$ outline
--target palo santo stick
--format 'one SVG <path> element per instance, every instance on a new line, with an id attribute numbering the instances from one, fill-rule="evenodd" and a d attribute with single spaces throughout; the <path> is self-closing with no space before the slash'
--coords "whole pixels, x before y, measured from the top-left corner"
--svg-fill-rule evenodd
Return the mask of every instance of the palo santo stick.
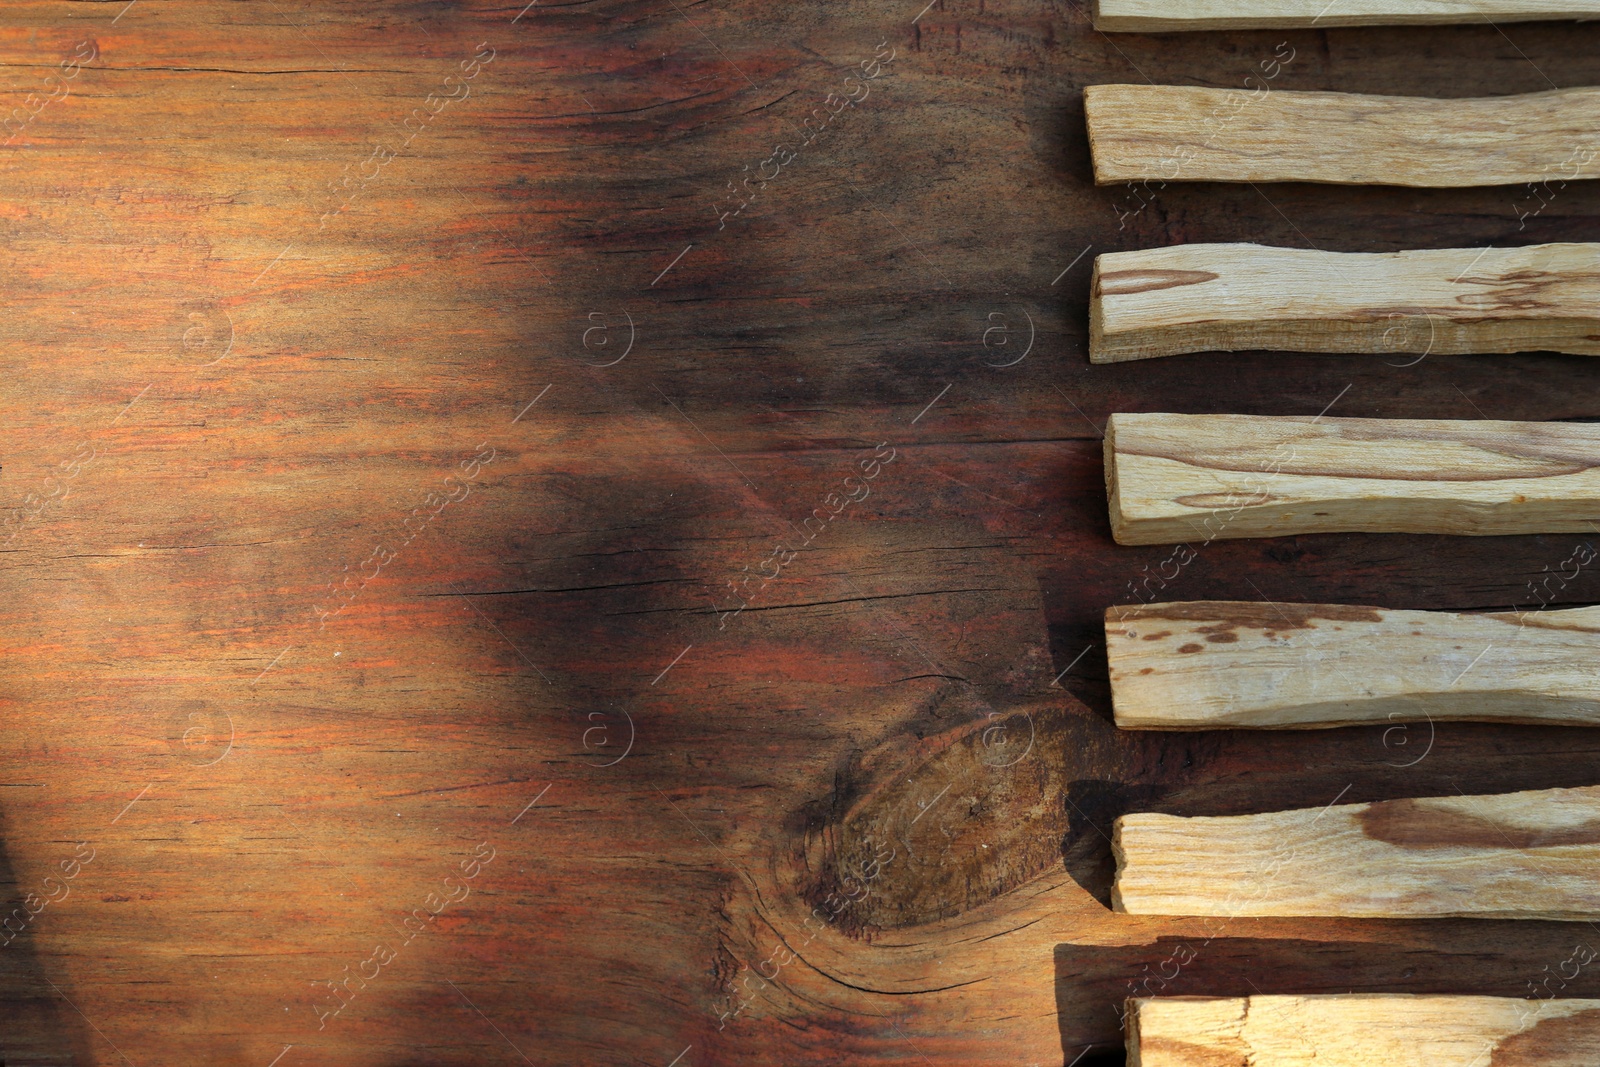
<path id="1" fill-rule="evenodd" d="M 1104 443 L 1112 532 L 1118 543 L 1134 545 L 1330 532 L 1397 532 L 1471 535 L 1594 532 L 1600 509 L 1600 425 L 1576 423 L 1355 419 L 1120 413 L 1112 414 Z"/>
<path id="2" fill-rule="evenodd" d="M 1364 26 L 1503 22 L 1600 18 L 1600 0 L 1333 0 L 1174 0 L 1096 0 L 1093 26 L 1103 32 L 1156 32 L 1266 28 L 1327 28 L 1339 26 Z"/>
<path id="3" fill-rule="evenodd" d="M 1131 999 L 1126 1038 L 1129 1067 L 1395 1067 L 1571 1067 L 1600 1063 L 1600 1000 L 1564 999 L 1541 1000 L 1482 996 L 1350 994 L 1299 996 L 1268 995 L 1239 998 L 1172 997 Z"/>
<path id="4" fill-rule="evenodd" d="M 1513 96 L 1472 99 L 1439 99 L 1261 89 L 1252 95 L 1230 90 L 1180 86 L 1096 85 L 1085 89 L 1085 110 L 1097 184 L 1137 181 L 1310 182 L 1437 187 L 1487 186 L 1595 176 L 1594 162 L 1600 146 L 1600 88 L 1576 88 Z"/>
<path id="5" fill-rule="evenodd" d="M 1111 896 L 1114 910 L 1135 914 L 1219 916 L 1460 917 L 1577 920 L 1600 918 L 1600 786 L 1489 795 L 1397 800 L 1241 816 L 1184 818 L 1152 813 L 1129 814 L 1116 820 L 1112 843 L 1118 869 Z"/>
<path id="6" fill-rule="evenodd" d="M 1600 726 L 1600 674 L 1593 667 L 1600 650 L 1600 607 L 1519 613 L 1463 614 L 1344 606 L 1247 602 L 1192 602 L 1113 607 L 1106 611 L 1105 628 L 1116 724 L 1123 729 L 1324 728 L 1371 722 L 1450 720 Z M 1596 559 L 1595 550 L 1579 545 L 1583 565 Z"/>
<path id="7" fill-rule="evenodd" d="M 1090 317 L 1090 360 L 1098 364 L 1195 352 L 1270 349 L 1300 352 L 1453 354 L 1549 351 L 1600 356 L 1600 244 L 1560 243 L 1505 249 L 1453 249 L 1374 254 L 1274 248 L 1251 244 L 1193 244 L 1102 255 L 1096 259 Z"/>

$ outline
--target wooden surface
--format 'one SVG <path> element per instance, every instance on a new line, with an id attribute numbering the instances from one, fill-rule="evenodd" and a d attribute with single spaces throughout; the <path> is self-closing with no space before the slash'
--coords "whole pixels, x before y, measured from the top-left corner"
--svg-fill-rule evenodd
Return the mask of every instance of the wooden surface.
<path id="1" fill-rule="evenodd" d="M 1247 1064 L 1254 1067 L 1365 1067 L 1376 1062 L 1399 1067 L 1542 1067 L 1546 1065 L 1592 1063 L 1600 1054 L 1600 1001 L 1571 998 L 1545 1002 L 1536 1015 L 1526 999 L 1465 996 L 1356 995 L 1266 996 L 1239 998 L 1146 998 L 1132 1002 L 1128 1043 L 1130 1067 L 1216 1067 L 1221 1064 Z"/>
<path id="2" fill-rule="evenodd" d="M 1090 359 L 1104 363 L 1213 350 L 1269 349 L 1312 352 L 1436 355 L 1549 351 L 1600 355 L 1600 244 L 1558 244 L 1509 249 L 1427 250 L 1372 254 L 1325 253 L 1301 248 L 1195 244 L 1102 255 L 1096 261 L 1090 313 Z"/>
<path id="3" fill-rule="evenodd" d="M 1085 93 L 1086 116 L 1097 181 L 1104 185 L 1130 181 L 1305 182 L 1447 188 L 1528 183 L 1532 186 L 1562 185 L 1600 175 L 1600 126 L 1595 117 L 1600 88 L 1588 87 L 1469 99 L 1385 96 L 1358 93 L 1271 91 L 1286 58 L 1276 53 L 1248 76 L 1251 92 L 1181 85 L 1108 84 L 1091 86 Z"/>
<path id="4" fill-rule="evenodd" d="M 1471 614 L 1407 611 L 1340 605 L 1283 604 L 1242 601 L 1117 606 L 1106 611 L 1105 637 L 1116 724 L 1122 729 L 1325 728 L 1374 722 L 1491 721 L 1600 726 L 1600 680 L 1590 666 L 1600 649 L 1600 607 L 1542 611 L 1536 601 L 1515 612 Z M 1595 562 L 1591 552 L 1583 548 L 1553 577 Z"/>
<path id="5" fill-rule="evenodd" d="M 1423 362 L 1267 353 L 1090 367 L 1084 352 L 1092 255 L 1190 241 L 1240 241 L 1344 251 L 1600 240 L 1596 191 L 1342 189 L 1094 186 L 1080 107 L 1083 85 L 1141 79 L 1237 86 L 1287 39 L 1278 87 L 1399 94 L 1527 92 L 1600 81 L 1600 27 L 1558 25 L 1106 38 L 1072 4 L 538 5 L 459 3 L 22 3 L 3 11 L 4 88 L 18 108 L 72 57 L 94 55 L 7 148 L 0 487 L 21 529 L 5 546 L 0 614 L 0 875 L 13 909 L 59 894 L 0 953 L 3 1057 L 21 1064 L 561 1064 L 1093 1063 L 1121 1049 L 1104 988 L 1058 969 L 1063 945 L 1110 952 L 1114 998 L 1200 924 L 1108 912 L 1110 819 L 1128 810 L 1221 814 L 1410 796 L 1586 785 L 1600 779 L 1600 744 L 1585 730 L 1462 723 L 1295 733 L 1115 731 L 1102 642 L 1104 608 L 1133 600 L 1250 598 L 1446 610 L 1599 600 L 1593 566 L 1550 581 L 1586 535 L 1485 539 L 1332 535 L 1215 543 L 1179 568 L 1169 547 L 1121 548 L 1110 540 L 1098 439 L 1112 410 L 1437 418 L 1564 419 L 1598 416 L 1591 359 L 1543 355 Z M 1509 995 L 1571 954 L 1570 932 L 1541 923 L 1372 923 L 1241 919 L 1253 941 L 1185 969 L 1201 992 L 1248 996 L 1267 962 L 1387 989 L 1439 976 Z"/>
<path id="6" fill-rule="evenodd" d="M 1478 536 L 1593 531 L 1600 508 L 1600 426 L 1551 423 L 1515 423 L 1484 420 L 1399 420 L 1117 413 L 1110 419 L 1105 444 L 1108 495 L 1113 533 L 1121 544 L 1152 544 L 1326 532 L 1429 533 Z"/>
<path id="7" fill-rule="evenodd" d="M 1159 32 L 1263 28 L 1274 29 L 1478 23 L 1504 23 L 1543 19 L 1580 19 L 1600 17 L 1600 5 L 1591 0 L 1095 0 L 1095 27 L 1104 32 Z"/>
<path id="8" fill-rule="evenodd" d="M 1133 914 L 1219 916 L 1335 916 L 1377 918 L 1467 917 L 1588 921 L 1600 916 L 1600 786 L 1503 794 L 1403 799 L 1237 816 L 1181 818 L 1157 813 L 1132 813 L 1119 818 L 1112 841 L 1118 869 L 1111 896 L 1116 909 Z"/>

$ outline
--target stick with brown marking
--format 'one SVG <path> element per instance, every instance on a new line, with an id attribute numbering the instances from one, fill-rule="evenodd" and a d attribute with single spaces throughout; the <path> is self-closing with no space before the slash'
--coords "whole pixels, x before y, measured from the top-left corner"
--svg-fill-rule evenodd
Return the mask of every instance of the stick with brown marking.
<path id="1" fill-rule="evenodd" d="M 1600 509 L 1600 426 L 1589 424 L 1116 413 L 1111 416 L 1104 443 L 1112 533 L 1121 544 L 1155 544 L 1327 532 L 1394 532 L 1475 535 L 1594 532 Z"/>
<path id="2" fill-rule="evenodd" d="M 1090 315 L 1090 360 L 1107 363 L 1205 351 L 1270 350 L 1351 353 L 1411 353 L 1419 356 L 1544 351 L 1600 356 L 1600 244 L 1566 243 L 1503 249 L 1449 249 L 1370 254 L 1275 248 L 1251 244 L 1196 244 L 1101 255 L 1096 260 Z"/>
<path id="3" fill-rule="evenodd" d="M 1116 821 L 1112 844 L 1118 867 L 1112 894 L 1113 909 L 1131 914 L 1214 916 L 1458 917 L 1569 920 L 1600 919 L 1600 785 L 1483 796 L 1457 796 L 1336 806 L 1242 816 L 1186 818 L 1150 813 L 1124 815 Z"/>
<path id="4" fill-rule="evenodd" d="M 1129 1067 L 1216 1067 L 1247 1064 L 1251 1067 L 1517 1067 L 1576 1067 L 1600 1063 L 1600 1000 L 1558 999 L 1535 1002 L 1519 998 L 1441 995 L 1348 994 L 1230 998 L 1188 997 L 1139 998 L 1130 1001 L 1126 1037 Z"/>
<path id="5" fill-rule="evenodd" d="M 1576 88 L 1513 96 L 1470 99 L 1439 99 L 1260 89 L 1253 93 L 1183 86 L 1096 85 L 1085 88 L 1085 111 L 1097 183 L 1172 181 L 1261 182 L 1292 181 L 1425 187 L 1466 187 L 1594 178 L 1600 145 L 1600 88 Z"/>
<path id="6" fill-rule="evenodd" d="M 1464 614 L 1344 606 L 1245 602 L 1193 602 L 1114 607 L 1106 610 L 1105 629 L 1116 723 L 1122 729 L 1325 728 L 1364 723 L 1430 720 L 1484 721 L 1581 726 L 1600 726 L 1600 675 L 1592 666 L 1600 656 L 1600 607 L 1518 613 Z M 1597 558 L 1594 548 L 1581 544 L 1570 561 L 1581 567 Z"/>
<path id="7" fill-rule="evenodd" d="M 1093 26 L 1103 32 L 1160 32 L 1227 29 L 1292 28 L 1471 23 L 1600 18 L 1600 2 L 1593 0 L 1344 0 L 1096 0 Z"/>

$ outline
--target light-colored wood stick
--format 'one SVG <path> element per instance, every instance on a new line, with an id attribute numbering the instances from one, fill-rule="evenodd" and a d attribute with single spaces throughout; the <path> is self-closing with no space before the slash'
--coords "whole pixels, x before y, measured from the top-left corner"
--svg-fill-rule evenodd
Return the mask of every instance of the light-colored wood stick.
<path id="1" fill-rule="evenodd" d="M 1409 353 L 1417 356 L 1548 351 L 1600 356 L 1600 243 L 1561 243 L 1502 249 L 1417 250 L 1394 253 L 1337 253 L 1242 244 L 1194 244 L 1101 255 L 1096 259 L 1090 315 L 1090 360 L 1096 364 L 1197 352 L 1257 349 L 1344 353 Z"/>
<path id="2" fill-rule="evenodd" d="M 1178 181 L 1257 182 L 1291 181 L 1430 187 L 1456 187 L 1565 181 L 1596 176 L 1600 137 L 1600 88 L 1576 88 L 1513 96 L 1470 99 L 1442 99 L 1268 90 L 1253 92 L 1180 86 L 1098 85 L 1085 89 L 1085 109 L 1097 183 Z"/>
<path id="3" fill-rule="evenodd" d="M 1413 722 L 1425 719 L 1600 726 L 1600 607 L 1493 614 L 1461 614 L 1330 605 L 1247 602 L 1189 602 L 1114 607 L 1106 610 L 1105 629 L 1116 724 L 1123 729 L 1324 728 L 1372 722 Z M 1581 544 L 1566 563 L 1576 570 L 1596 559 L 1595 549 Z M 1400 732 L 1395 744 L 1406 743 L 1420 757 L 1423 741 Z"/>
<path id="4" fill-rule="evenodd" d="M 1144 998 L 1130 1000 L 1126 1036 L 1129 1067 L 1425 1067 L 1580 1067 L 1600 1063 L 1600 1000 L 1565 999 L 1541 1000 L 1483 996 L 1348 994 L 1299 996 L 1268 995 L 1239 998 L 1178 997 Z"/>
<path id="5" fill-rule="evenodd" d="M 1093 26 L 1103 32 L 1148 32 L 1272 28 L 1328 28 L 1340 26 L 1361 26 L 1506 22 L 1600 18 L 1600 3 L 1595 0 L 1096 0 Z"/>
<path id="6" fill-rule="evenodd" d="M 1600 511 L 1600 425 L 1577 423 L 1357 419 L 1118 413 L 1111 416 L 1105 441 L 1105 460 L 1112 532 L 1121 544 L 1194 543 L 1219 539 L 1330 532 L 1397 532 L 1472 535 L 1596 532 Z"/>
<path id="7" fill-rule="evenodd" d="M 1149 813 L 1125 815 L 1116 820 L 1112 844 L 1118 867 L 1112 893 L 1113 909 L 1134 914 L 1214 916 L 1462 917 L 1572 920 L 1600 919 L 1600 786 L 1489 795 L 1397 800 L 1241 816 L 1188 818 Z"/>

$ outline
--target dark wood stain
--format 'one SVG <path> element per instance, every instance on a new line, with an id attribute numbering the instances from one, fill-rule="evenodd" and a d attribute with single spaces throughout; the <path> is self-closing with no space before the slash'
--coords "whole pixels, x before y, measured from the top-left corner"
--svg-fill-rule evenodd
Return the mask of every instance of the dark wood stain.
<path id="1" fill-rule="evenodd" d="M 1600 273 L 1575 271 L 1556 274 L 1535 270 L 1521 270 L 1502 275 L 1473 275 L 1454 278 L 1452 283 L 1476 287 L 1473 291 L 1454 297 L 1454 306 L 1404 306 L 1394 305 L 1358 309 L 1353 315 L 1371 321 L 1391 319 L 1397 315 L 1436 318 L 1451 322 L 1473 322 L 1488 317 L 1560 307 L 1567 302 L 1559 295 L 1550 300 L 1548 291 L 1568 286 L 1582 290 L 1591 289 L 1600 279 Z"/>
<path id="2" fill-rule="evenodd" d="M 1600 819 L 1575 827 L 1556 829 L 1538 829 L 1502 824 L 1494 820 L 1439 808 L 1427 800 L 1399 799 L 1372 804 L 1358 815 L 1364 834 L 1369 838 L 1405 848 L 1422 850 L 1462 847 L 1500 850 L 1600 844 Z"/>
<path id="3" fill-rule="evenodd" d="M 1196 632 L 1209 633 L 1237 627 L 1274 631 L 1315 628 L 1312 620 L 1379 623 L 1385 618 L 1381 610 L 1368 607 L 1330 604 L 1270 603 L 1251 601 L 1195 601 L 1165 604 L 1116 606 L 1105 610 L 1106 622 L 1119 624 L 1149 620 L 1165 622 L 1204 622 L 1212 625 L 1197 628 Z"/>
<path id="4" fill-rule="evenodd" d="M 1172 1058 L 1163 1062 L 1176 1062 L 1185 1067 L 1249 1067 L 1249 1058 L 1243 1053 L 1230 1053 L 1224 1050 L 1170 1038 L 1153 1037 L 1141 1039 L 1140 1046 L 1142 1051 L 1149 1055 L 1159 1055 Z"/>
<path id="5" fill-rule="evenodd" d="M 1528 1029 L 1506 1037 L 1497 1043 L 1488 1062 L 1488 1067 L 1593 1067 L 1600 1062 L 1600 1009 L 1591 1009 L 1564 1016 L 1544 1018 Z"/>
<path id="6" fill-rule="evenodd" d="M 1203 646 L 1195 643 L 1189 643 L 1181 646 L 1176 650 L 1180 653 L 1188 654 L 1197 653 L 1203 650 Z"/>
<path id="7" fill-rule="evenodd" d="M 1483 613 L 1488 617 L 1503 620 L 1511 623 L 1544 629 L 1583 633 L 1600 633 L 1600 625 L 1585 625 L 1575 622 L 1563 621 L 1560 612 L 1534 611 L 1522 616 L 1515 612 L 1501 612 Z"/>
<path id="8" fill-rule="evenodd" d="M 1114 296 L 1129 295 L 1204 283 L 1218 279 L 1219 275 L 1206 271 L 1180 270 L 1126 270 L 1106 273 L 1099 276 L 1099 291 L 1101 296 Z"/>
<path id="9" fill-rule="evenodd" d="M 1556 274 L 1529 269 L 1498 276 L 1465 276 L 1454 280 L 1458 283 L 1481 286 L 1487 291 L 1469 293 L 1456 297 L 1456 303 L 1484 312 L 1531 311 L 1541 308 L 1561 306 L 1562 301 L 1558 296 L 1555 300 L 1544 299 L 1549 289 L 1569 286 L 1589 288 L 1600 281 L 1600 275 L 1592 272 L 1575 272 Z"/>

